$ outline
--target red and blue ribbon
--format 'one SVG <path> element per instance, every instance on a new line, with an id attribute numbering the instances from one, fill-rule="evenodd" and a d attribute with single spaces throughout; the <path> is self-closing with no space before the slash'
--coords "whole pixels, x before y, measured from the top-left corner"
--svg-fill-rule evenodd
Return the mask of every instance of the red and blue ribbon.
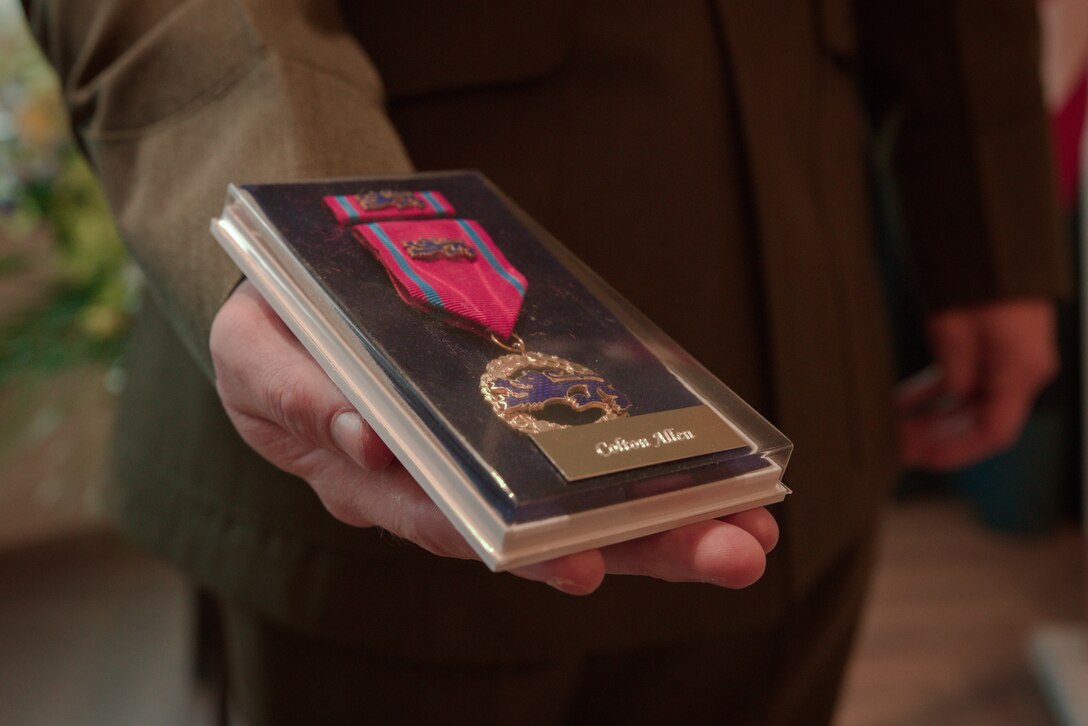
<path id="1" fill-rule="evenodd" d="M 503 340 L 508 339 L 513 332 L 527 287 L 527 280 L 506 258 L 483 228 L 476 221 L 463 219 L 375 222 L 354 226 L 353 231 L 361 242 L 374 252 L 389 274 L 402 298 L 409 303 L 464 322 L 468 328 L 493 333 Z M 405 249 L 420 240 L 462 244 L 475 251 L 476 255 L 432 256 L 425 259 L 412 257 Z"/>

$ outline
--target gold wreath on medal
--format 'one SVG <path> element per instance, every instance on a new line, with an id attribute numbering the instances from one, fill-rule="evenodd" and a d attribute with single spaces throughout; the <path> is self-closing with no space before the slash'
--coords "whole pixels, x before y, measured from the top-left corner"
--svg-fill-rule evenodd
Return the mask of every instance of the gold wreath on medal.
<path id="1" fill-rule="evenodd" d="M 545 418 L 545 409 L 557 407 L 582 416 L 587 412 L 600 412 L 592 424 L 625 417 L 631 405 L 626 396 L 593 370 L 551 354 L 525 351 L 523 342 L 515 334 L 513 346 L 504 344 L 492 336 L 493 341 L 514 353 L 491 360 L 480 380 L 481 393 L 496 415 L 518 431 L 531 434 L 566 428 L 577 423 L 563 423 Z"/>

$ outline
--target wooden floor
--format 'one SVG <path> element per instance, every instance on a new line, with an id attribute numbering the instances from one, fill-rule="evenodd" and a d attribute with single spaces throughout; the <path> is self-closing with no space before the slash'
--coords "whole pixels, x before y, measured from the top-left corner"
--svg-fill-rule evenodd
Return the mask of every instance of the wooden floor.
<path id="1" fill-rule="evenodd" d="M 198 711 L 199 702 L 191 686 L 193 611 L 190 589 L 176 572 L 101 531 L 82 528 L 79 533 L 59 540 L 6 548 L 0 557 L 0 724 L 24 726 L 211 726 L 211 722 Z"/>
<path id="2" fill-rule="evenodd" d="M 967 505 L 951 499 L 931 499 L 896 505 L 888 518 L 879 565 L 857 648 L 844 691 L 838 726 L 1013 726 L 1054 724 L 1028 663 L 1027 640 L 1032 629 L 1046 620 L 1083 621 L 1085 575 L 1082 540 L 1072 526 L 1042 537 L 1017 537 L 989 531 L 978 525 Z"/>

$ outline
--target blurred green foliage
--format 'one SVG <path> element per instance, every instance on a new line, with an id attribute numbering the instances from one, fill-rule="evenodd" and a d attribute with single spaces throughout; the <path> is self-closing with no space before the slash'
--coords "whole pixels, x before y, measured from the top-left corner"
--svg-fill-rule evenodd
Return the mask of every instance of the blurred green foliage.
<path id="1" fill-rule="evenodd" d="M 97 182 L 70 139 L 58 94 L 57 81 L 20 23 L 3 23 L 0 32 L 0 234 L 12 241 L 46 236 L 50 241 L 47 301 L 24 309 L 0 311 L 0 382 L 17 373 L 47 374 L 69 366 L 92 361 L 112 362 L 121 351 L 134 301 L 137 276 L 130 267 Z M 27 252 L 17 244 L 0 245 L 0 284 L 27 271 Z"/>

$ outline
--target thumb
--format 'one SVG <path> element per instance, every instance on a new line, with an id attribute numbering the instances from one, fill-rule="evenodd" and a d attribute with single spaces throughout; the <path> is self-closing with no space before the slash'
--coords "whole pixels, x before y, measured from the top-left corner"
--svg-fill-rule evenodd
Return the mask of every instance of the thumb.
<path id="1" fill-rule="evenodd" d="M 358 465 L 368 470 L 375 471 L 387 467 L 394 459 L 392 452 L 372 428 L 355 410 L 342 411 L 334 416 L 331 426 L 331 435 L 339 450 L 346 454 Z"/>

